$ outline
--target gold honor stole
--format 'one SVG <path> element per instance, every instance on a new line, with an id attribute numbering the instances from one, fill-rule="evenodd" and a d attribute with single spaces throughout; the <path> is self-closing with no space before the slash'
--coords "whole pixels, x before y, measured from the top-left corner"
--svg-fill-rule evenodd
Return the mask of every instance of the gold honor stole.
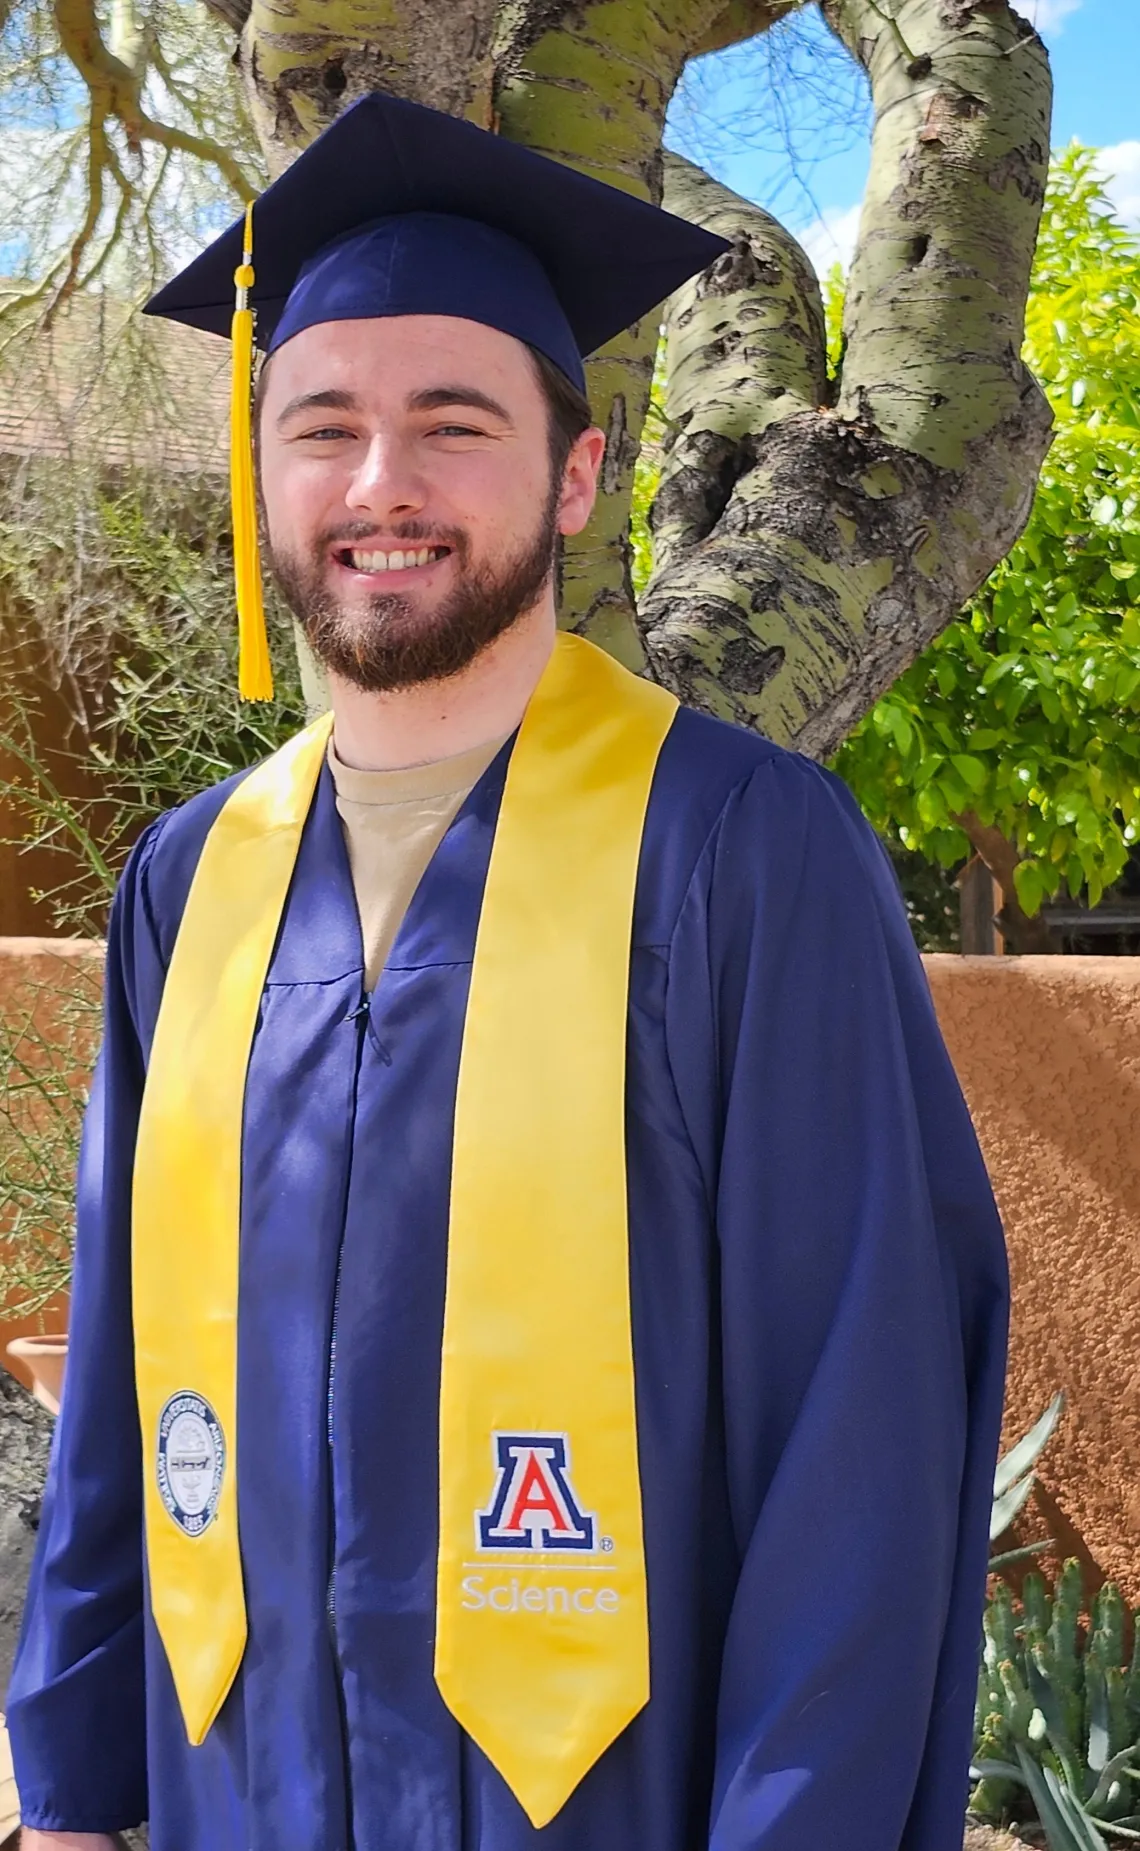
<path id="1" fill-rule="evenodd" d="M 648 1625 L 631 1335 L 625 1147 L 625 1065 L 632 912 L 644 821 L 656 762 L 678 703 L 580 638 L 561 634 L 522 723 L 508 771 L 478 927 L 459 1073 L 454 1139 L 439 1428 L 440 1491 L 435 1676 L 446 1705 L 499 1771 L 536 1827 L 545 1825 L 649 1696 Z M 241 1137 L 246 1072 L 265 979 L 332 724 L 326 715 L 249 774 L 228 798 L 205 840 L 174 946 L 148 1067 L 136 1152 L 133 1209 L 133 1306 L 138 1396 L 144 1448 L 146 1545 L 151 1601 L 191 1743 L 202 1743 L 237 1673 L 247 1636 L 235 1487 L 239 1454 L 236 1414 Z"/>

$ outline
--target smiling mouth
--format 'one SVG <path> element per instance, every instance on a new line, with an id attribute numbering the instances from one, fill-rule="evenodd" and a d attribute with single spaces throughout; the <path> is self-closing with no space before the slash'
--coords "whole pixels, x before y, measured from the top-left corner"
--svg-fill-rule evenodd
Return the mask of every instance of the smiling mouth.
<path id="1" fill-rule="evenodd" d="M 393 549 L 385 551 L 350 548 L 338 549 L 334 556 L 339 564 L 351 570 L 373 574 L 422 567 L 435 563 L 448 555 L 451 549 L 445 546 L 422 546 L 418 548 Z"/>

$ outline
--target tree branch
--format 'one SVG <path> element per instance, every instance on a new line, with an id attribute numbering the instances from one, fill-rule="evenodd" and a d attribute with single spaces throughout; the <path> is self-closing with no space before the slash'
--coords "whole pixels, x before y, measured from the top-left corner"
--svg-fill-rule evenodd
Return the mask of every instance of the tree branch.
<path id="1" fill-rule="evenodd" d="M 252 0 L 242 34 L 241 64 L 251 113 L 272 176 L 278 174 L 295 154 L 357 98 L 373 90 L 408 98 L 491 127 L 492 42 L 500 0 L 415 0 Z"/>
<path id="2" fill-rule="evenodd" d="M 963 470 L 975 445 L 1028 400 L 1036 405 L 1042 441 L 1049 422 L 1041 397 L 1019 359 L 1030 266 L 1047 171 L 1051 85 L 1046 54 L 1035 33 L 1003 5 L 986 0 L 897 0 L 891 17 L 873 0 L 824 0 L 826 21 L 868 71 L 875 105 L 871 169 L 847 291 L 844 323 L 847 339 L 838 411 L 846 418 L 871 418 L 884 436 L 943 468 Z"/>
<path id="3" fill-rule="evenodd" d="M 659 202 L 662 185 L 661 139 L 667 107 L 686 58 L 722 8 L 725 0 L 625 0 L 572 5 L 544 0 L 525 0 L 510 11 L 510 37 L 496 43 L 495 107 L 501 134 L 639 196 Z M 628 566 L 629 497 L 652 380 L 659 316 L 654 311 L 587 362 L 589 396 L 596 421 L 607 433 L 607 446 L 596 507 L 587 531 L 566 543 L 563 572 L 562 622 L 602 645 L 631 668 L 644 669 L 647 660 L 638 629 Z"/>
<path id="4" fill-rule="evenodd" d="M 102 119 L 115 118 L 122 123 L 130 146 L 137 147 L 140 104 L 140 74 L 110 51 L 102 38 L 93 0 L 54 0 L 54 16 L 61 48 L 90 92 L 93 113 Z"/>
<path id="5" fill-rule="evenodd" d="M 42 319 L 42 325 L 45 333 L 78 284 L 82 260 L 93 239 L 102 210 L 104 194 L 104 176 L 109 165 L 107 139 L 103 119 L 93 112 L 88 129 L 87 203 L 84 215 L 72 244 L 64 274 Z"/>
<path id="6" fill-rule="evenodd" d="M 696 474 L 686 485 L 691 506 L 708 510 L 682 533 L 642 600 L 641 618 L 655 672 L 684 699 L 823 758 L 959 609 L 1024 526 L 1051 422 L 1045 399 L 1019 360 L 1028 278 L 1047 165 L 1050 83 L 1044 49 L 1002 0 L 898 0 L 889 21 L 873 0 L 825 0 L 825 14 L 870 72 L 875 113 L 872 168 L 845 318 L 846 350 L 836 407 L 801 405 L 739 439 L 729 456 L 717 412 L 723 336 L 705 317 L 708 394 L 695 389 L 685 438 Z"/>
<path id="7" fill-rule="evenodd" d="M 1014 872 L 1021 859 L 1015 847 L 995 825 L 985 825 L 973 811 L 954 815 L 953 820 L 965 833 L 976 853 L 987 868 L 1000 889 L 1003 903 L 997 922 L 1001 933 L 1019 954 L 1047 954 L 1055 950 L 1045 919 L 1039 914 L 1031 918 L 1021 907 L 1014 879 Z"/>
<path id="8" fill-rule="evenodd" d="M 779 19 L 803 6 L 805 0 L 730 0 L 697 42 L 693 43 L 689 52 L 689 57 L 698 57 L 743 42 L 767 30 Z"/>
<path id="9" fill-rule="evenodd" d="M 129 64 L 109 49 L 102 38 L 93 0 L 54 0 L 54 14 L 61 47 L 88 89 L 92 122 L 102 133 L 107 122 L 116 119 L 122 126 L 130 149 L 137 153 L 145 140 L 190 155 L 215 167 L 243 202 L 254 196 L 256 190 L 231 152 L 205 133 L 195 133 L 154 120 L 142 105 L 141 94 L 145 65 L 140 49 L 137 63 Z M 125 44 L 130 44 L 133 15 L 119 15 L 118 28 Z"/>
<path id="10" fill-rule="evenodd" d="M 207 9 L 218 17 L 237 34 L 240 35 L 249 16 L 252 0 L 202 0 Z"/>
<path id="11" fill-rule="evenodd" d="M 170 124 L 160 123 L 141 111 L 138 120 L 138 133 L 141 139 L 157 144 L 169 151 L 181 151 L 212 165 L 220 172 L 243 203 L 256 197 L 257 189 L 230 152 L 209 136 L 192 133 Z"/>
<path id="12" fill-rule="evenodd" d="M 790 233 L 764 210 L 744 200 L 679 155 L 665 154 L 664 203 L 668 209 L 730 239 L 734 249 L 675 294 L 665 308 L 666 358 L 664 409 L 668 426 L 660 484 L 651 514 L 655 577 L 667 572 L 679 556 L 706 538 L 723 512 L 735 482 L 752 464 L 756 440 L 770 424 L 818 407 L 827 394 L 825 323 L 818 281 L 805 254 Z"/>

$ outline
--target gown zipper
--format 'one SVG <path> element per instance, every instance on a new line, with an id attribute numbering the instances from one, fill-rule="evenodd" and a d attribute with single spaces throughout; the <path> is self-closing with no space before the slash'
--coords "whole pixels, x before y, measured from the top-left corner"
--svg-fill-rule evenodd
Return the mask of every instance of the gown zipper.
<path id="1" fill-rule="evenodd" d="M 346 1165 L 329 1346 L 326 1411 L 326 1441 L 328 1452 L 329 1491 L 329 1573 L 326 1598 L 326 1610 L 330 1644 L 334 1665 L 341 1739 L 348 1851 L 352 1851 L 354 1840 L 352 1812 L 352 1784 L 342 1666 L 336 1627 L 336 1582 L 335 1567 L 336 1545 L 335 1488 L 333 1473 L 334 1409 L 338 1330 L 343 1264 L 344 1242 L 352 1168 L 351 1139 Z M 364 990 L 360 1001 L 344 1020 L 354 1025 L 356 1041 L 353 1075 L 351 1114 L 354 1123 L 364 1038 L 371 1010 L 371 995 Z"/>

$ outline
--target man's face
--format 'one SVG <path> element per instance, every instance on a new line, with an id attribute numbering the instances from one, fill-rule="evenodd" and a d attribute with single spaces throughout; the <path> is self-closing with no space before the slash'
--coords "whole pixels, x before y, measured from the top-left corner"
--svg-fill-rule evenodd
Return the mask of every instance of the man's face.
<path id="1" fill-rule="evenodd" d="M 299 333 L 273 356 L 261 397 L 259 462 L 261 491 L 272 569 L 318 656 L 330 670 L 372 692 L 456 675 L 516 620 L 548 597 L 557 535 L 580 530 L 588 517 L 601 449 L 601 433 L 590 432 L 574 447 L 563 482 L 552 481 L 547 406 L 530 357 L 522 343 L 480 324 L 451 317 L 412 316 L 322 324 Z"/>

